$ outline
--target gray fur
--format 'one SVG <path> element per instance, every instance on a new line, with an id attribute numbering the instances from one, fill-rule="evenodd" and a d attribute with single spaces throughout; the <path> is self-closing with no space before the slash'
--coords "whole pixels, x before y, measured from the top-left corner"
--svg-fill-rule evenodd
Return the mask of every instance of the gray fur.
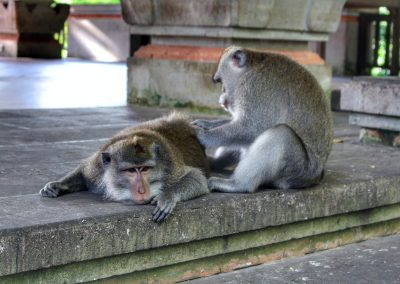
<path id="1" fill-rule="evenodd" d="M 63 194 L 87 190 L 100 194 L 106 199 L 115 201 L 130 202 L 135 202 L 132 193 L 132 182 L 121 173 L 126 169 L 147 166 L 151 167 L 150 173 L 147 179 L 149 186 L 149 193 L 146 200 L 139 204 L 150 203 L 156 205 L 153 214 L 153 221 L 160 222 L 167 218 L 178 202 L 188 200 L 209 193 L 206 176 L 209 172 L 207 160 L 204 150 L 197 140 L 194 130 L 188 117 L 174 113 L 169 116 L 146 122 L 142 124 L 122 130 L 113 137 L 94 154 L 83 162 L 73 171 L 57 181 L 49 182 L 40 191 L 41 195 L 47 197 L 57 197 Z M 109 156 L 109 161 L 103 158 Z"/>
<path id="2" fill-rule="evenodd" d="M 208 183 L 211 190 L 229 192 L 253 192 L 262 185 L 267 185 L 279 188 L 301 188 L 317 184 L 321 179 L 324 167 L 331 149 L 333 136 L 331 113 L 323 91 L 314 77 L 303 67 L 285 56 L 269 53 L 263 53 L 237 47 L 229 47 L 223 54 L 220 60 L 218 68 L 213 79 L 217 82 L 221 82 L 223 92 L 220 99 L 221 104 L 231 113 L 232 119 L 226 123 L 212 128 L 212 122 L 207 123 L 203 120 L 197 120 L 192 123 L 197 126 L 197 132 L 200 142 L 207 147 L 222 147 L 242 152 L 241 158 L 233 174 L 229 179 L 215 178 L 210 178 Z"/>

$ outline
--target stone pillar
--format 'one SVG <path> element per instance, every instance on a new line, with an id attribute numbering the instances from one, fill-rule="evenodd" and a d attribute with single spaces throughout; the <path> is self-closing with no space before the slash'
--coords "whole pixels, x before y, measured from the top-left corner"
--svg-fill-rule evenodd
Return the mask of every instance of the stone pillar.
<path id="1" fill-rule="evenodd" d="M 121 0 L 124 20 L 131 25 L 131 34 L 150 36 L 150 45 L 141 47 L 128 62 L 129 73 L 128 88 L 129 102 L 134 103 L 138 102 L 153 105 L 212 107 L 218 107 L 217 98 L 220 92 L 219 87 L 211 84 L 211 77 L 216 68 L 220 53 L 227 45 L 237 45 L 275 52 L 281 52 L 303 64 L 315 75 L 325 90 L 330 88 L 331 70 L 318 55 L 308 50 L 308 41 L 327 41 L 329 34 L 337 29 L 345 0 L 273 0 L 257 1 L 235 0 L 206 0 L 202 1 L 192 0 Z"/>
<path id="2" fill-rule="evenodd" d="M 69 5 L 52 3 L 52 0 L 28 0 L 24 1 L 12 0 L 4 0 L 0 6 L 0 56 L 17 57 L 61 58 L 62 44 L 55 38 L 55 34 L 60 32 L 63 28 L 64 24 L 69 12 Z"/>

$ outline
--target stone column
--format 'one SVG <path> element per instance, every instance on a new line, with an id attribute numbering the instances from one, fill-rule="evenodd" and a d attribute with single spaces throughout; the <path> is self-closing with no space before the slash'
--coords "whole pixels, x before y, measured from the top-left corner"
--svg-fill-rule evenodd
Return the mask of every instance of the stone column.
<path id="1" fill-rule="evenodd" d="M 121 0 L 124 20 L 131 25 L 131 34 L 149 36 L 151 44 L 140 48 L 128 62 L 129 73 L 128 88 L 129 102 L 153 105 L 174 106 L 218 107 L 219 86 L 211 85 L 211 77 L 216 68 L 219 56 L 225 47 L 233 44 L 263 50 L 283 53 L 302 64 L 315 75 L 325 90 L 330 88 L 331 70 L 318 55 L 308 50 L 308 41 L 326 41 L 331 33 L 337 29 L 345 0 L 273 0 L 257 1 L 235 0 Z"/>
<path id="2" fill-rule="evenodd" d="M 61 58 L 62 44 L 55 38 L 55 34 L 60 32 L 63 28 L 64 24 L 69 12 L 69 5 L 52 3 L 52 0 L 3 0 L 0 6 L 0 56 L 17 57 Z"/>

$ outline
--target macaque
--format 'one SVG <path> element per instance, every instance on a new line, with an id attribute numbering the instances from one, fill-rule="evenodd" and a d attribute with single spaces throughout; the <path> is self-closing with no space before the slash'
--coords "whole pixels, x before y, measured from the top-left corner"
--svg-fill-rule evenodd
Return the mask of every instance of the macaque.
<path id="1" fill-rule="evenodd" d="M 155 204 L 156 207 L 153 212 L 153 221 L 160 222 L 166 219 L 174 208 L 177 202 L 189 200 L 208 193 L 207 178 L 209 172 L 207 159 L 204 150 L 197 140 L 195 131 L 188 117 L 177 113 L 173 113 L 168 116 L 143 123 L 139 125 L 122 130 L 113 137 L 95 153 L 90 157 L 82 162 L 76 169 L 59 180 L 47 183 L 40 191 L 41 195 L 47 197 L 57 197 L 63 194 L 87 190 L 101 195 L 107 200 L 127 202 L 132 202 L 136 204 Z"/>
<path id="2" fill-rule="evenodd" d="M 207 181 L 211 191 L 232 192 L 254 192 L 261 186 L 268 186 L 281 189 L 308 187 L 319 183 L 323 176 L 324 167 L 332 147 L 333 133 L 332 115 L 323 91 L 314 76 L 302 66 L 285 56 L 277 54 L 256 51 L 234 46 L 226 49 L 222 55 L 213 81 L 222 84 L 222 92 L 219 101 L 223 108 L 231 114 L 231 119 L 210 121 L 206 120 L 198 120 L 194 121 L 200 143 L 206 147 L 219 148 L 218 155 L 210 160 L 211 168 L 225 167 L 231 164 L 237 164 L 233 174 L 228 178 L 212 177 Z"/>

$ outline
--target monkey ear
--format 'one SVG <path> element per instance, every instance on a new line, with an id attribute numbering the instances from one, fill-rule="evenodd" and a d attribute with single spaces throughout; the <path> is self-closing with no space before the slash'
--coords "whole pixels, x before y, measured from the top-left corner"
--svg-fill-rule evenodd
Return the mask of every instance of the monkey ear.
<path id="1" fill-rule="evenodd" d="M 233 64 L 237 67 L 241 68 L 244 67 L 247 62 L 247 55 L 241 50 L 237 50 L 232 54 L 232 58 Z"/>
<path id="2" fill-rule="evenodd" d="M 101 154 L 102 162 L 103 166 L 107 166 L 111 161 L 111 157 L 110 153 L 106 152 L 102 152 Z"/>

